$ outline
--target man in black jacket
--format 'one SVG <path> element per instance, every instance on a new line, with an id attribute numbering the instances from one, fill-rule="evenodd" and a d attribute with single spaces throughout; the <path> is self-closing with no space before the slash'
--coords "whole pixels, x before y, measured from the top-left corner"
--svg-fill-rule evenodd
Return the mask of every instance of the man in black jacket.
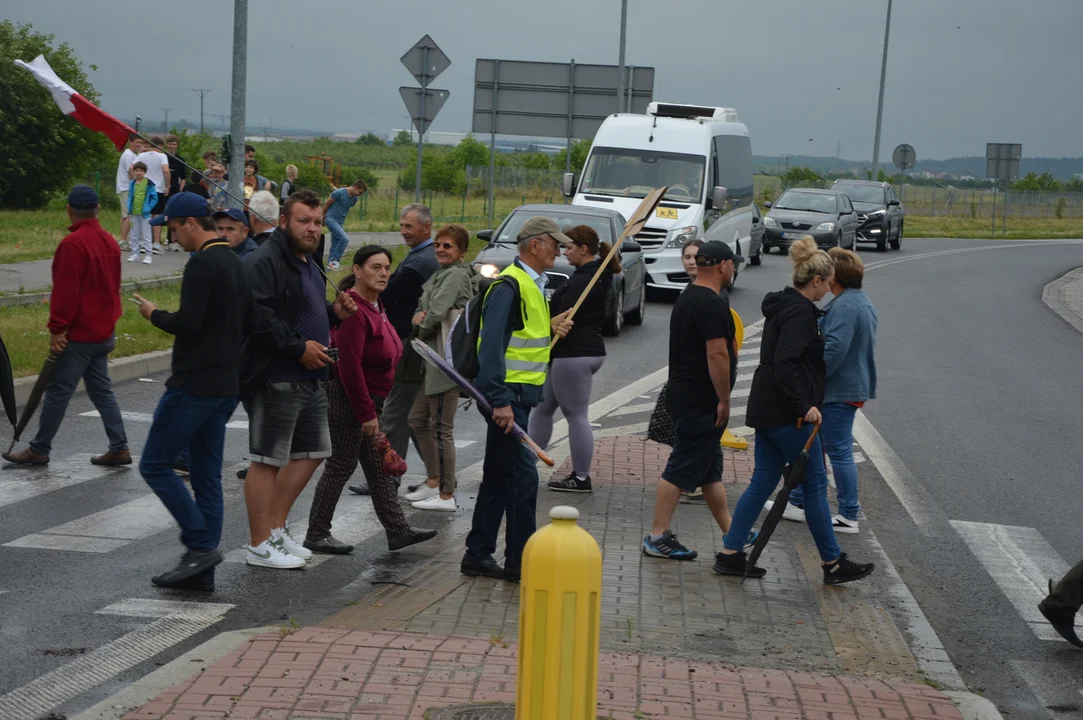
<path id="1" fill-rule="evenodd" d="M 251 536 L 246 556 L 247 564 L 278 569 L 302 568 L 312 553 L 290 535 L 287 525 L 289 510 L 323 460 L 331 455 L 325 385 L 331 358 L 327 353 L 330 328 L 357 311 L 356 305 L 342 292 L 332 304 L 326 301 L 325 277 L 314 255 L 322 237 L 321 198 L 311 191 L 297 191 L 286 201 L 278 230 L 245 261 L 255 303 L 255 320 L 246 347 L 245 369 L 242 376 L 245 405 L 249 415 L 251 465 L 246 478 L 245 493 Z"/>
<path id="2" fill-rule="evenodd" d="M 152 579 L 157 586 L 183 589 L 214 590 L 214 566 L 223 559 L 218 549 L 224 516 L 221 474 L 226 424 L 237 403 L 242 336 L 254 310 L 247 278 L 240 260 L 225 240 L 217 235 L 208 201 L 192 193 L 180 192 L 170 198 L 162 214 L 151 223 L 167 224 L 172 238 L 193 255 L 184 268 L 179 311 L 167 312 L 135 294 L 142 315 L 163 331 L 175 335 L 171 374 L 155 414 L 140 464 L 141 474 L 181 527 L 181 538 L 187 549 L 177 569 Z M 191 445 L 189 467 L 192 496 L 174 471 L 172 462 L 180 450 Z"/>

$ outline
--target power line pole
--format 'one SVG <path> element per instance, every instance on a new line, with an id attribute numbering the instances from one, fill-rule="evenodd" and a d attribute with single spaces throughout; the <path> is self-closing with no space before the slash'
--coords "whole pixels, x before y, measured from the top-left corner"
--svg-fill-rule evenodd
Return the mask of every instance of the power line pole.
<path id="1" fill-rule="evenodd" d="M 158 108 L 163 111 L 164 115 L 163 133 L 168 133 L 169 129 L 169 125 L 168 121 L 169 113 L 174 108 Z"/>
<path id="2" fill-rule="evenodd" d="M 193 92 L 198 94 L 200 98 L 200 134 L 204 134 L 204 99 L 205 95 L 212 91 L 209 89 L 204 89 L 192 89 Z"/>
<path id="3" fill-rule="evenodd" d="M 879 171 L 879 156 L 883 108 L 885 89 L 886 73 L 892 6 L 892 0 L 887 0 L 887 13 L 884 38 L 882 64 L 880 80 L 879 94 L 874 142 L 873 156 L 872 179 L 876 181 Z"/>
<path id="4" fill-rule="evenodd" d="M 240 208 L 240 201 L 236 199 L 243 197 L 245 134 L 246 70 L 248 0 L 234 0 L 234 23 L 231 107 L 229 177 L 228 188 L 233 197 L 229 198 L 230 207 Z"/>
<path id="5" fill-rule="evenodd" d="M 620 32 L 619 45 L 618 72 L 618 99 L 617 112 L 625 112 L 629 110 L 626 107 L 626 80 L 625 75 L 626 71 L 625 64 L 627 20 L 627 0 L 621 0 Z"/>

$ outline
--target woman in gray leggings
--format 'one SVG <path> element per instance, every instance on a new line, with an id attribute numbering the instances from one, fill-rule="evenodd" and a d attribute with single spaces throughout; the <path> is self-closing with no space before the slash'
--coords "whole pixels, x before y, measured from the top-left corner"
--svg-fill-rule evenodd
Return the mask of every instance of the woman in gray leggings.
<path id="1" fill-rule="evenodd" d="M 602 366 L 605 356 L 605 346 L 602 337 L 606 302 L 612 283 L 612 275 L 621 271 L 620 258 L 615 255 L 578 310 L 572 330 L 553 347 L 542 403 L 532 411 L 529 421 L 530 435 L 543 448 L 548 445 L 552 432 L 554 414 L 559 406 L 567 421 L 572 463 L 572 474 L 547 483 L 550 490 L 566 492 L 591 492 L 590 474 L 593 452 L 593 433 L 587 416 L 593 376 Z M 563 249 L 567 260 L 576 270 L 565 284 L 555 291 L 550 302 L 550 314 L 555 316 L 569 309 L 575 304 L 602 262 L 602 257 L 610 252 L 610 244 L 601 242 L 594 229 L 585 224 L 564 231 L 572 242 Z"/>

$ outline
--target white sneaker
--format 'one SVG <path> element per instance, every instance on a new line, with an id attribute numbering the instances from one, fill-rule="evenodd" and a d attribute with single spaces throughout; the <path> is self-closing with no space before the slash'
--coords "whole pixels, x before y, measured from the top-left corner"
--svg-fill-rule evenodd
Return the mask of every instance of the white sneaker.
<path id="1" fill-rule="evenodd" d="M 788 502 L 783 513 L 783 519 L 795 522 L 806 522 L 805 514 L 803 508 L 799 508 Z M 774 501 L 769 500 L 765 502 L 764 509 L 769 512 L 774 507 Z"/>
<path id="2" fill-rule="evenodd" d="M 153 254 L 161 254 L 164 252 L 162 246 L 158 243 L 152 244 L 152 250 Z"/>
<path id="3" fill-rule="evenodd" d="M 280 543 L 272 537 L 255 547 L 248 546 L 245 561 L 248 565 L 278 569 L 298 569 L 306 567 L 307 563 L 304 559 L 286 552 Z"/>
<path id="4" fill-rule="evenodd" d="M 306 560 L 312 557 L 313 553 L 295 540 L 289 532 L 287 528 L 272 529 L 271 534 L 271 538 L 279 542 L 287 553 Z"/>
<path id="5" fill-rule="evenodd" d="M 429 486 L 426 484 L 422 484 L 416 491 L 406 494 L 404 497 L 407 501 L 412 503 L 427 500 L 431 498 L 439 496 L 439 488 Z"/>
<path id="6" fill-rule="evenodd" d="M 421 510 L 448 512 L 455 512 L 457 509 L 457 504 L 454 497 L 445 500 L 440 498 L 438 493 L 436 496 L 423 500 L 410 503 L 412 507 Z"/>
<path id="7" fill-rule="evenodd" d="M 836 514 L 833 519 L 833 528 L 836 533 L 853 534 L 858 534 L 859 530 L 859 525 L 858 521 L 851 521 L 838 514 Z"/>
<path id="8" fill-rule="evenodd" d="M 150 265 L 153 263 L 152 258 L 153 257 L 149 254 L 143 258 L 142 263 L 146 265 Z"/>
<path id="9" fill-rule="evenodd" d="M 138 251 L 132 254 L 128 257 L 127 261 L 132 263 L 140 261 L 140 255 Z"/>

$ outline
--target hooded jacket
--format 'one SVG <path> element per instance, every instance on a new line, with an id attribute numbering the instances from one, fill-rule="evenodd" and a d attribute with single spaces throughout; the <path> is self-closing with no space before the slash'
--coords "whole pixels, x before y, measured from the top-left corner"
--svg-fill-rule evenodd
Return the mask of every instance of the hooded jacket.
<path id="1" fill-rule="evenodd" d="M 417 310 L 426 312 L 425 318 L 417 328 L 417 336 L 443 357 L 444 349 L 441 343 L 441 330 L 443 322 L 452 310 L 461 310 L 478 291 L 480 277 L 470 265 L 460 260 L 446 267 L 441 267 L 422 285 L 422 291 Z M 428 396 L 440 395 L 458 386 L 432 365 L 426 363 L 424 367 L 424 393 Z"/>
<path id="2" fill-rule="evenodd" d="M 819 407 L 823 402 L 826 374 L 824 355 L 824 341 L 818 325 L 821 312 L 813 303 L 791 287 L 765 295 L 761 308 L 766 319 L 761 346 L 760 363 L 755 372 L 748 402 L 746 420 L 749 426 L 758 429 L 767 429 L 795 424 L 812 407 Z"/>

